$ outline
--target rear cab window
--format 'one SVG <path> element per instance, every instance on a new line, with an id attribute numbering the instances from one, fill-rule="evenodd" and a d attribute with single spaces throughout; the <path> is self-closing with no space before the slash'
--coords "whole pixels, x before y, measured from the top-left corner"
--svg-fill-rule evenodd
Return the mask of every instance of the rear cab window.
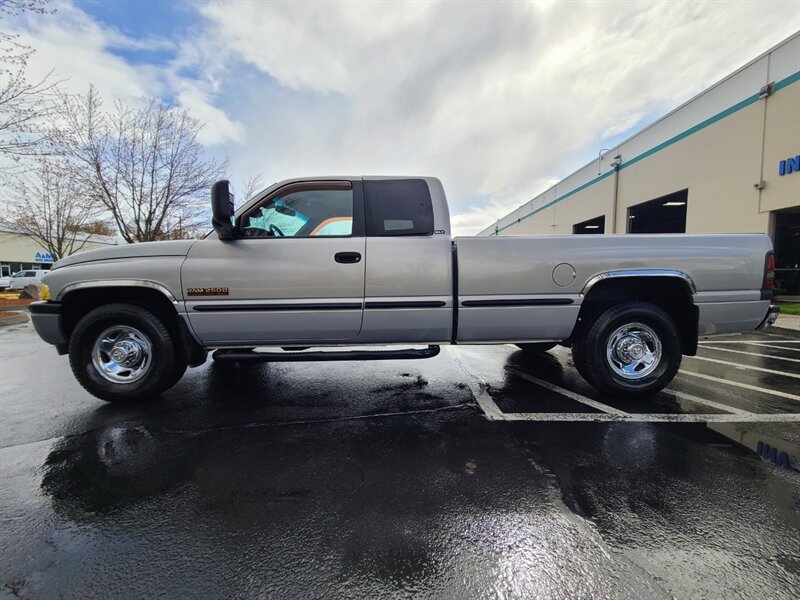
<path id="1" fill-rule="evenodd" d="M 434 220 L 432 203 L 427 181 L 420 179 L 396 179 L 389 180 L 364 181 L 366 204 L 367 235 L 380 237 L 417 235 L 421 236 L 432 235 L 434 230 Z"/>

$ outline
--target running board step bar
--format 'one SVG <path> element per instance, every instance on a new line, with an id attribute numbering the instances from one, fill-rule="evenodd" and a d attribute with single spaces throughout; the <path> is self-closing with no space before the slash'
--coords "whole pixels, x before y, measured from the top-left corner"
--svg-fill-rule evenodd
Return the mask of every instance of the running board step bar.
<path id="1" fill-rule="evenodd" d="M 336 361 L 394 360 L 420 359 L 431 358 L 439 354 L 441 348 L 437 345 L 431 345 L 424 349 L 410 349 L 371 351 L 363 350 L 341 351 L 324 351 L 302 352 L 291 351 L 285 352 L 261 352 L 250 350 L 231 350 L 219 349 L 214 352 L 212 357 L 215 361 L 236 362 L 244 361 L 265 362 Z"/>

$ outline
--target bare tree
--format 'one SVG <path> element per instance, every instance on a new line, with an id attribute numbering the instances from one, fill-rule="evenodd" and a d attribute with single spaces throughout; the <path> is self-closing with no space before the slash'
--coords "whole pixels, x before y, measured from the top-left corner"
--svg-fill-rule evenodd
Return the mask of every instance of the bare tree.
<path id="1" fill-rule="evenodd" d="M 263 177 L 263 173 L 259 173 L 252 176 L 247 180 L 245 182 L 240 193 L 241 197 L 241 204 L 243 204 L 253 197 L 257 193 L 264 189 Z"/>
<path id="2" fill-rule="evenodd" d="M 97 210 L 81 191 L 69 165 L 62 160 L 41 158 L 36 160 L 35 168 L 20 176 L 16 176 L 5 186 L 10 193 L 4 212 L 0 217 L 0 223 L 21 234 L 27 235 L 39 243 L 57 260 L 80 250 L 90 237 L 81 231 L 97 214 Z"/>
<path id="3" fill-rule="evenodd" d="M 117 101 L 112 111 L 105 111 L 98 93 L 92 86 L 86 95 L 67 96 L 62 93 L 58 117 L 59 127 L 51 136 L 57 151 L 70 159 L 81 182 L 95 201 L 109 212 L 121 236 L 130 243 L 192 236 L 204 219 L 208 190 L 213 181 L 222 177 L 227 168 L 227 160 L 221 162 L 204 157 L 204 150 L 197 137 L 203 125 L 191 116 L 185 107 L 168 105 L 157 99 L 151 99 L 141 108 L 134 108 Z"/>
<path id="4" fill-rule="evenodd" d="M 0 163 L 0 168 L 7 169 L 23 157 L 41 154 L 45 151 L 45 137 L 41 131 L 42 122 L 53 112 L 54 90 L 58 82 L 53 79 L 52 72 L 37 81 L 30 82 L 27 77 L 27 67 L 29 59 L 34 50 L 21 42 L 18 34 L 9 33 L 0 27 L 0 158 L 12 159 L 8 164 Z M 47 8 L 49 0 L 0 0 L 0 24 L 1 26 L 7 17 L 27 13 L 49 14 L 56 11 Z"/>
<path id="5" fill-rule="evenodd" d="M 115 226 L 104 219 L 94 219 L 77 228 L 82 233 L 109 237 L 115 235 L 116 231 Z"/>

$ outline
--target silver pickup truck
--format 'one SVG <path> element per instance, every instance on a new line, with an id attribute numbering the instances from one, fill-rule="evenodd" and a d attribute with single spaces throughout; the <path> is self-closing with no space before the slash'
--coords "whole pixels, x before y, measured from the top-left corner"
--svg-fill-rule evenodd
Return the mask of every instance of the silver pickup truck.
<path id="1" fill-rule="evenodd" d="M 584 378 L 605 394 L 639 396 L 655 393 L 673 380 L 684 354 L 695 354 L 698 337 L 761 329 L 773 323 L 778 311 L 771 304 L 774 263 L 770 240 L 766 235 L 614 235 L 519 237 L 451 237 L 447 202 L 440 180 L 433 178 L 330 177 L 288 180 L 272 185 L 234 212 L 227 180 L 212 186 L 213 231 L 205 239 L 144 243 L 80 253 L 58 261 L 43 281 L 43 302 L 31 304 L 32 321 L 39 336 L 69 358 L 74 377 L 91 393 L 107 402 L 154 397 L 176 383 L 188 367 L 203 364 L 210 349 L 218 361 L 294 361 L 428 358 L 438 353 L 440 344 L 515 344 L 528 353 L 545 352 L 557 344 L 571 347 L 575 365 Z M 346 350 L 340 346 L 362 346 L 397 344 L 406 348 Z"/>

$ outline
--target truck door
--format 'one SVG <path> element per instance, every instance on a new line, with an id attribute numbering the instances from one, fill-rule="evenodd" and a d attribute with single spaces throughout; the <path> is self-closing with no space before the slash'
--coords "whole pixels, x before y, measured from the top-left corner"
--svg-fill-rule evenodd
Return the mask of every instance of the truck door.
<path id="1" fill-rule="evenodd" d="M 449 221 L 446 212 L 441 213 L 437 224 L 429 181 L 422 179 L 372 179 L 365 176 L 364 181 L 368 263 L 366 267 L 365 296 L 365 310 L 362 329 L 359 340 L 367 342 L 392 343 L 447 343 L 451 337 L 453 319 L 452 248 L 449 233 Z M 440 195 L 439 207 L 447 211 L 441 184 L 435 181 L 436 190 Z"/>
<path id="2" fill-rule="evenodd" d="M 207 345 L 286 344 L 310 342 L 342 343 L 354 340 L 361 329 L 365 271 L 365 244 L 362 182 L 358 181 L 315 181 L 288 184 L 264 197 L 236 218 L 242 232 L 242 239 L 227 241 L 211 238 L 199 241 L 191 248 L 181 272 L 188 317 L 195 334 Z"/>

